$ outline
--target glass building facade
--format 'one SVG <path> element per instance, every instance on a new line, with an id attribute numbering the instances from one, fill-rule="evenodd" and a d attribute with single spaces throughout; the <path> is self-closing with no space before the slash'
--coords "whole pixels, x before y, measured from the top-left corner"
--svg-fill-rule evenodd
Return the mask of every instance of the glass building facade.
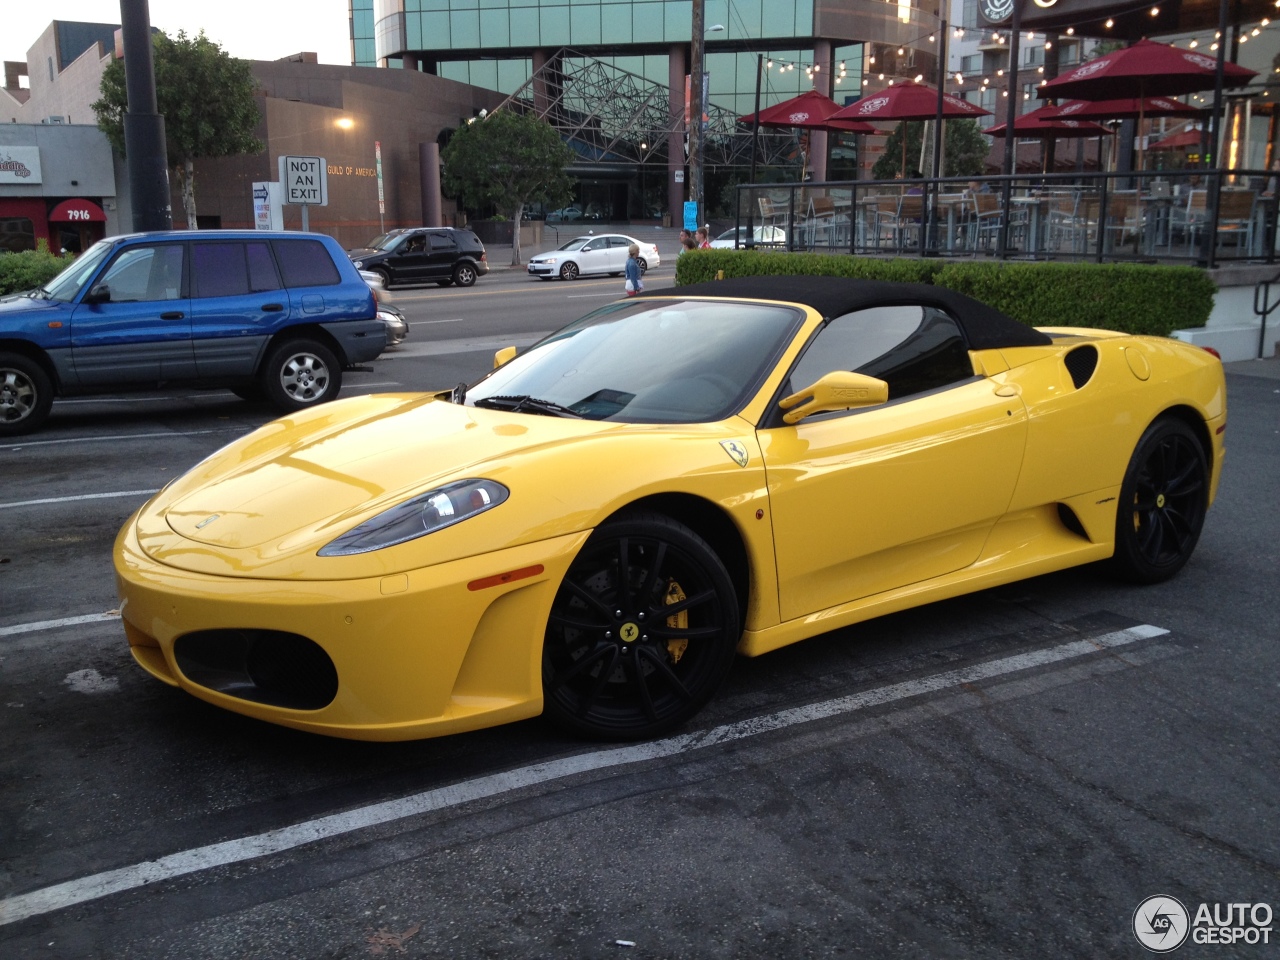
<path id="1" fill-rule="evenodd" d="M 350 0 L 353 60 L 356 65 L 410 68 L 510 95 L 526 86 L 540 65 L 565 48 L 569 56 L 594 59 L 668 89 L 688 73 L 693 12 L 693 0 Z M 867 43 L 916 46 L 927 54 L 926 34 L 937 27 L 938 0 L 704 0 L 706 94 L 712 107 L 739 117 L 756 108 L 757 71 L 763 67 L 760 102 L 764 108 L 817 87 L 842 103 L 853 102 L 862 92 Z M 678 210 L 685 164 L 674 143 L 664 155 L 666 197 L 655 203 L 652 172 L 634 175 L 645 182 L 644 197 L 628 204 L 631 217 L 659 208 Z M 856 138 L 834 135 L 817 171 L 835 178 L 856 176 Z M 813 173 L 807 138 L 800 130 L 784 132 L 795 139 L 793 170 L 768 172 L 781 180 Z M 713 204 L 726 184 L 745 179 L 747 171 L 708 165 L 705 195 Z M 679 89 L 671 99 L 673 111 L 684 95 Z M 575 168 L 579 180 L 590 181 L 590 174 Z M 616 205 L 607 214 L 619 219 Z"/>

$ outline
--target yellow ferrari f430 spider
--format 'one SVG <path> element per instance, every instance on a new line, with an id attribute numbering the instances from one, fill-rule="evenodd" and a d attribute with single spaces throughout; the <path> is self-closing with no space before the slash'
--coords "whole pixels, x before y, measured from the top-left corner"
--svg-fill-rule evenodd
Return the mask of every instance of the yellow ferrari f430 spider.
<path id="1" fill-rule="evenodd" d="M 473 729 L 543 714 L 587 736 L 622 739 L 650 737 L 688 721 L 713 694 L 737 654 L 750 656 L 882 614 L 1080 564 L 1103 560 L 1132 581 L 1155 582 L 1177 573 L 1195 547 L 1220 476 L 1227 405 L 1222 364 L 1208 352 L 1176 341 L 1097 330 L 1029 328 L 970 298 L 934 286 L 770 276 L 654 291 L 597 309 L 453 393 L 375 395 L 334 402 L 273 421 L 212 455 L 146 503 L 120 532 L 114 552 L 124 627 L 134 658 L 150 674 L 220 707 L 303 730 L 367 740 L 411 739 Z"/>

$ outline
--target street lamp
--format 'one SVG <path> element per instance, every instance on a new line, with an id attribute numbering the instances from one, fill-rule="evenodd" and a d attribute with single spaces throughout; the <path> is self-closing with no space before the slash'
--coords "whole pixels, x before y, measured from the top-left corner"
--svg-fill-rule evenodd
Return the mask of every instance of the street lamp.
<path id="1" fill-rule="evenodd" d="M 690 116 L 689 139 L 690 198 L 696 205 L 696 226 L 703 224 L 704 207 L 703 188 L 703 119 L 706 109 L 704 71 L 704 45 L 706 33 L 724 31 L 722 23 L 705 28 L 705 0 L 693 0 L 692 9 L 690 71 Z"/>

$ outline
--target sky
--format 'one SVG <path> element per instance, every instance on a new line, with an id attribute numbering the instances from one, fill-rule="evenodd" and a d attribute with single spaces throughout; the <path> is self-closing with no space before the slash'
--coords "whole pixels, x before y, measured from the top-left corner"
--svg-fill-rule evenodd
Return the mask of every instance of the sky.
<path id="1" fill-rule="evenodd" d="M 181 29 L 194 36 L 202 30 L 230 54 L 238 58 L 272 60 L 303 51 L 317 52 L 320 63 L 350 65 L 350 52 L 347 0 L 210 0 L 149 0 L 151 25 L 173 36 Z M 24 61 L 28 50 L 52 20 L 120 23 L 119 0 L 47 0 L 43 2 L 22 2 L 6 0 L 2 16 L 3 28 L 0 32 L 0 60 Z"/>

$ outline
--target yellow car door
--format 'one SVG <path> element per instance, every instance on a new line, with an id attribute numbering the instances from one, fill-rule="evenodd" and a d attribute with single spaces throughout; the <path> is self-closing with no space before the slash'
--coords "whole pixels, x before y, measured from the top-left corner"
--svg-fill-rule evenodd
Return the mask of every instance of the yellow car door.
<path id="1" fill-rule="evenodd" d="M 888 403 L 811 415 L 794 424 L 782 423 L 781 412 L 763 424 L 759 434 L 770 494 L 782 620 L 788 620 L 964 568 L 976 560 L 994 523 L 1006 512 L 1019 475 L 1028 430 L 1025 408 L 1016 393 L 974 373 L 974 364 L 956 322 L 940 308 L 914 305 L 870 308 L 833 319 L 817 333 L 793 368 L 782 395 L 800 390 L 832 371 L 854 371 L 888 383 Z"/>

